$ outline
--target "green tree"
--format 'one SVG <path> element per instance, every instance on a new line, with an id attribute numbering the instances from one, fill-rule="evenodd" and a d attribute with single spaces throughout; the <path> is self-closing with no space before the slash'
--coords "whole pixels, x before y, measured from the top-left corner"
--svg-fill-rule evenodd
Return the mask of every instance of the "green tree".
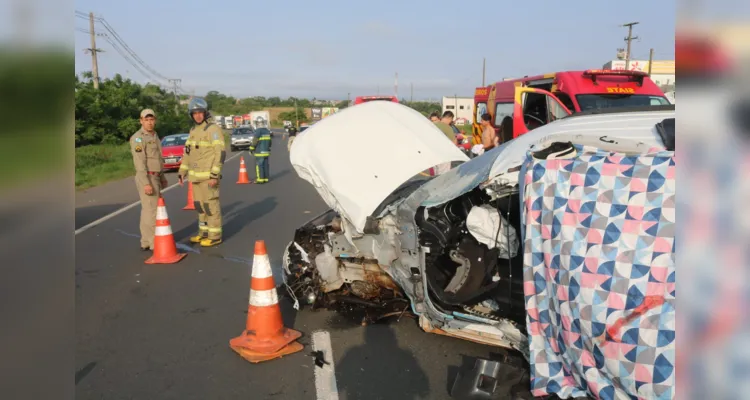
<path id="1" fill-rule="evenodd" d="M 297 120 L 300 122 L 308 122 L 309 120 L 306 114 L 304 109 L 298 107 L 295 114 L 295 110 L 291 110 L 280 113 L 278 117 L 279 123 L 285 120 L 292 121 L 293 123 Z"/>
<path id="2" fill-rule="evenodd" d="M 139 117 L 140 111 L 145 108 L 152 108 L 157 114 L 157 131 L 160 137 L 189 130 L 190 121 L 187 115 L 175 100 L 174 95 L 155 85 L 142 86 L 118 74 L 113 78 L 100 81 L 98 90 L 93 88 L 91 73 L 85 73 L 75 79 L 75 146 L 104 143 L 109 144 L 117 144 L 126 142 L 132 134 L 140 128 Z"/>

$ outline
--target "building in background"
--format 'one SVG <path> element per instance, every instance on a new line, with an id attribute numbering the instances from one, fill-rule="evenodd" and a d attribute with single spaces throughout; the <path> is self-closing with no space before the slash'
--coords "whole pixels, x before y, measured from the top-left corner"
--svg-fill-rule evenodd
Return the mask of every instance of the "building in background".
<path id="1" fill-rule="evenodd" d="M 457 125 L 461 125 L 464 123 L 473 124 L 473 107 L 474 101 L 473 97 L 457 97 L 453 96 L 449 97 L 442 97 L 442 112 L 448 111 L 452 111 L 455 116 Z M 463 121 L 459 121 L 460 118 Z"/>
<path id="2" fill-rule="evenodd" d="M 313 107 L 312 109 L 311 107 L 311 119 L 313 122 L 320 121 L 322 118 L 322 108 L 317 107 Z"/>
<path id="3" fill-rule="evenodd" d="M 651 80 L 659 86 L 663 91 L 674 90 L 676 81 L 675 76 L 675 60 L 666 60 L 660 61 L 654 60 L 651 69 Z M 649 60 L 630 60 L 630 70 L 635 70 L 644 72 L 648 72 L 649 68 Z M 626 61 L 622 59 L 615 59 L 604 64 L 603 69 L 623 70 L 625 69 Z"/>

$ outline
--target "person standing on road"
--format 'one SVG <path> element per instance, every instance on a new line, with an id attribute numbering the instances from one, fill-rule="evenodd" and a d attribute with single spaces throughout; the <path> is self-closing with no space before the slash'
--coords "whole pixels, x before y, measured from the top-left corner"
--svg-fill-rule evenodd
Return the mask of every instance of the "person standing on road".
<path id="1" fill-rule="evenodd" d="M 441 121 L 435 121 L 434 124 L 444 133 L 446 137 L 450 140 L 456 145 L 458 145 L 455 132 L 451 126 L 453 120 L 454 114 L 450 111 L 446 111 L 442 116 Z M 450 170 L 451 168 L 451 162 L 440 164 L 434 167 L 435 174 L 440 175 Z"/>
<path id="2" fill-rule="evenodd" d="M 272 138 L 270 130 L 266 128 L 261 128 L 255 133 L 258 135 L 257 140 L 257 144 L 251 148 L 255 157 L 256 163 L 256 183 L 261 184 L 269 182 L 269 159 L 271 150 Z"/>
<path id="3" fill-rule="evenodd" d="M 179 181 L 182 186 L 185 176 L 193 183 L 195 207 L 198 213 L 198 234 L 190 238 L 191 243 L 198 243 L 202 246 L 207 247 L 216 245 L 222 242 L 222 215 L 220 203 L 219 189 L 222 169 L 226 156 L 226 146 L 223 132 L 218 126 L 207 122 L 209 115 L 207 102 L 201 98 L 193 98 L 188 105 L 188 112 L 194 124 L 190 131 L 188 139 L 185 144 L 184 156 L 179 171 Z"/>
<path id="4" fill-rule="evenodd" d="M 289 139 L 287 147 L 288 147 L 288 151 L 290 151 L 292 144 L 295 138 L 297 133 L 297 129 L 293 126 L 288 129 Z"/>
<path id="5" fill-rule="evenodd" d="M 154 240 L 157 205 L 160 194 L 167 184 L 166 178 L 163 174 L 163 166 L 161 142 L 155 130 L 156 117 L 154 111 L 150 109 L 143 109 L 140 114 L 140 122 L 142 127 L 130 137 L 129 141 L 136 173 L 135 180 L 141 203 L 140 229 L 141 237 L 141 251 L 154 250 Z"/>

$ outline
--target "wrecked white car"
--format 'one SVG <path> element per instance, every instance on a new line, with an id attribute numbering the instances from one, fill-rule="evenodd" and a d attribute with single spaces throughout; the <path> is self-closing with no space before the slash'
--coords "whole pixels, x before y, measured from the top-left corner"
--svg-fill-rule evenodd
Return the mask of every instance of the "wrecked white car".
<path id="1" fill-rule="evenodd" d="M 572 168 L 571 164 L 557 161 L 585 159 L 590 163 L 612 154 L 627 162 L 628 156 L 673 150 L 673 134 L 665 134 L 664 121 L 674 119 L 674 105 L 641 110 L 603 111 L 560 118 L 470 160 L 421 114 L 405 106 L 386 102 L 373 102 L 345 109 L 298 135 L 291 150 L 291 161 L 299 176 L 313 185 L 331 209 L 298 229 L 283 258 L 286 289 L 303 305 L 335 308 L 346 304 L 371 310 L 370 319 L 411 311 L 425 331 L 518 350 L 528 359 L 543 353 L 545 344 L 535 341 L 535 335 L 557 336 L 554 326 L 564 326 L 566 316 L 542 310 L 551 299 L 532 304 L 531 296 L 544 289 L 545 281 L 535 283 L 534 266 L 540 263 L 549 266 L 561 252 L 575 255 L 576 245 L 561 249 L 548 244 L 549 229 L 560 231 L 560 221 L 550 216 L 549 227 L 540 227 L 539 244 L 525 234 L 534 220 L 549 222 L 533 208 L 547 202 L 544 191 L 554 204 L 574 201 L 580 211 L 581 200 L 550 193 L 552 186 L 529 187 L 547 160 L 556 160 L 545 167 L 551 175 L 554 168 Z M 579 376 L 560 369 L 560 377 L 532 375 L 532 387 L 537 395 L 547 393 L 582 395 L 586 385 L 570 377 Z M 422 172 L 442 163 L 454 163 L 454 169 L 433 178 Z M 605 166 L 594 174 L 602 177 L 625 168 Z M 599 258 L 604 258 L 608 238 L 600 239 Z M 548 274 L 544 280 L 560 285 L 559 277 Z M 584 284 L 571 278 L 564 288 Z M 563 365 L 568 355 L 556 347 Z M 529 248 L 537 245 L 549 247 L 536 252 Z M 596 327 L 587 337 L 599 334 Z M 585 168 L 581 179 L 588 180 Z M 602 198 L 602 203 L 618 199 Z M 542 160 L 539 166 L 529 160 Z M 581 196 L 592 191 L 581 189 Z M 596 379 L 586 374 L 588 382 Z M 550 355 L 545 362 L 554 363 Z"/>

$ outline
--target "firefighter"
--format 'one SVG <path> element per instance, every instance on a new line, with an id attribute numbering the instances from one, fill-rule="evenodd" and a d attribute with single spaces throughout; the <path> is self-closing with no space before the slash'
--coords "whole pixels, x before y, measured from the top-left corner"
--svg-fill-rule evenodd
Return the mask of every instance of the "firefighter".
<path id="1" fill-rule="evenodd" d="M 161 142 L 155 130 L 156 117 L 154 111 L 150 109 L 143 109 L 140 114 L 140 121 L 142 128 L 133 134 L 129 140 L 135 169 L 135 181 L 141 203 L 140 229 L 141 235 L 141 251 L 154 250 L 154 240 L 157 206 L 160 193 L 168 183 L 163 173 L 163 162 L 161 154 Z"/>
<path id="2" fill-rule="evenodd" d="M 226 156 L 226 148 L 223 131 L 215 124 L 208 123 L 209 114 L 207 102 L 201 98 L 193 98 L 188 105 L 188 112 L 194 124 L 190 131 L 188 139 L 185 144 L 184 155 L 179 171 L 180 184 L 184 182 L 185 175 L 193 183 L 195 208 L 198 213 L 198 234 L 190 238 L 191 243 L 199 243 L 204 247 L 214 246 L 222 242 L 222 216 L 220 203 L 219 190 L 222 169 Z"/>
<path id="3" fill-rule="evenodd" d="M 272 139 L 270 130 L 266 128 L 262 128 L 255 131 L 258 135 L 257 140 L 257 144 L 251 146 L 256 162 L 256 183 L 261 184 L 269 182 L 269 161 Z"/>

